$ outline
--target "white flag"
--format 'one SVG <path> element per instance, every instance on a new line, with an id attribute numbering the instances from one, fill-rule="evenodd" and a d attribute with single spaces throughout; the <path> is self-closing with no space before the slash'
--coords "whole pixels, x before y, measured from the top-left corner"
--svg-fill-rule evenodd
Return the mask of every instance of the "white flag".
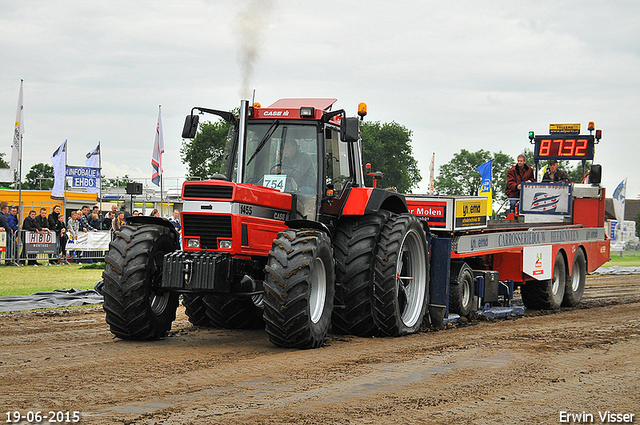
<path id="1" fill-rule="evenodd" d="M 160 186 L 160 182 L 161 176 L 163 172 L 162 165 L 162 155 L 164 151 L 164 145 L 162 125 L 161 118 L 161 111 L 159 108 L 159 113 L 158 118 L 155 138 L 151 164 L 153 169 L 152 178 L 152 182 L 158 186 Z"/>
<path id="2" fill-rule="evenodd" d="M 67 140 L 55 151 L 51 157 L 54 171 L 54 183 L 51 194 L 51 199 L 64 199 L 64 186 L 66 170 L 66 160 Z"/>
<path id="3" fill-rule="evenodd" d="M 18 162 L 22 156 L 22 134 L 24 133 L 23 110 L 23 81 L 21 80 L 15 124 L 14 135 L 12 147 L 12 153 L 10 165 L 10 175 L 13 177 L 18 169 Z"/>
<path id="4" fill-rule="evenodd" d="M 626 178 L 622 181 L 621 181 L 614 191 L 613 195 L 612 195 L 615 214 L 619 225 L 621 229 L 624 221 L 625 208 L 626 190 L 626 183 L 627 179 Z"/>
<path id="5" fill-rule="evenodd" d="M 86 159 L 85 163 L 87 167 L 91 167 L 99 169 L 98 175 L 101 175 L 101 161 L 100 142 L 98 142 L 97 146 L 92 150 L 86 154 Z M 100 181 L 100 177 L 96 181 L 96 187 L 87 188 L 87 193 L 96 193 L 100 198 L 100 188 L 101 186 Z"/>

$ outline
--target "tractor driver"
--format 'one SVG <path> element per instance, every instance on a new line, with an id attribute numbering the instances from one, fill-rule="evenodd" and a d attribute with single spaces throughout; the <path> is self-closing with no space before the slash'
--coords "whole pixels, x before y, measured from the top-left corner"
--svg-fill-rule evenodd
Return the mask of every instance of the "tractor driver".
<path id="1" fill-rule="evenodd" d="M 317 178 L 314 166 L 310 157 L 307 153 L 301 151 L 299 146 L 296 140 L 292 138 L 286 140 L 283 150 L 282 169 L 282 173 L 291 177 L 297 184 L 299 192 L 305 194 L 316 194 L 315 190 Z"/>

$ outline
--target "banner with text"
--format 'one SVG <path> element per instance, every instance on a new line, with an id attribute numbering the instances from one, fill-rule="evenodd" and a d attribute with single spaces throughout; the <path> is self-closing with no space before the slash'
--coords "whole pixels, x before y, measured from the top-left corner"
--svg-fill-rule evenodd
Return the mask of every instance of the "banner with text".
<path id="1" fill-rule="evenodd" d="M 70 251 L 80 250 L 81 251 L 105 251 L 109 250 L 109 244 L 111 240 L 111 235 L 110 231 L 100 231 L 96 232 L 80 233 L 76 239 L 67 242 L 66 249 Z"/>
<path id="2" fill-rule="evenodd" d="M 97 188 L 99 184 L 100 172 L 100 168 L 88 167 L 66 166 L 66 176 L 72 178 L 72 186 L 74 187 Z"/>

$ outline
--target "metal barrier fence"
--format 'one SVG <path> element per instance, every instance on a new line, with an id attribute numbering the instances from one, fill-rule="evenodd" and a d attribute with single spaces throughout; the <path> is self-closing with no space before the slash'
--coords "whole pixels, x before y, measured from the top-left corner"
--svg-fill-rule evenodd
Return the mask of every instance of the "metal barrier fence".
<path id="1" fill-rule="evenodd" d="M 53 232 L 46 231 L 40 232 L 33 232 L 21 230 L 9 238 L 6 232 L 0 232 L 0 264 L 11 265 L 46 265 L 53 264 L 82 263 L 103 262 L 111 239 L 110 231 L 103 231 L 82 233 L 76 238 L 72 240 L 61 239 Z"/>

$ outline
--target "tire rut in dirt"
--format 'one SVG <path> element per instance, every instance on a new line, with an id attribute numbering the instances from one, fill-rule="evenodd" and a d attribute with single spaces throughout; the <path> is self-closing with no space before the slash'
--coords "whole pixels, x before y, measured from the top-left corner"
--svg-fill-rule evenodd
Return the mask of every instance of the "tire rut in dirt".
<path id="1" fill-rule="evenodd" d="M 105 258 L 105 269 L 103 273 L 104 285 L 103 289 L 104 301 L 103 307 L 106 313 L 106 320 L 113 334 L 124 339 L 144 340 L 161 338 L 165 336 L 175 318 L 178 304 L 178 293 L 162 292 L 155 288 L 161 280 L 164 254 L 177 249 L 176 242 L 169 229 L 162 226 L 148 225 L 133 225 L 123 227 L 116 235 Z"/>
<path id="2" fill-rule="evenodd" d="M 373 275 L 374 252 L 378 242 L 381 228 L 389 216 L 389 212 L 382 212 L 375 215 L 369 215 L 358 217 L 346 217 L 342 219 L 337 228 L 333 240 L 336 265 L 336 281 L 340 285 L 336 288 L 335 305 L 332 320 L 332 331 L 342 334 L 350 334 L 360 336 L 373 336 L 378 334 L 379 330 L 373 316 L 373 291 L 372 287 Z"/>
<path id="3" fill-rule="evenodd" d="M 374 292 L 374 317 L 382 333 L 388 336 L 399 336 L 417 332 L 424 318 L 427 305 L 429 278 L 429 270 L 426 240 L 425 232 L 418 218 L 411 214 L 394 215 L 390 216 L 382 228 L 379 242 L 375 253 Z"/>
<path id="4" fill-rule="evenodd" d="M 322 345 L 327 334 L 333 309 L 335 275 L 333 253 L 330 238 L 323 232 L 311 229 L 288 229 L 281 232 L 273 242 L 266 267 L 266 278 L 264 284 L 264 313 L 265 327 L 271 342 L 277 346 L 297 348 L 315 348 Z"/>

